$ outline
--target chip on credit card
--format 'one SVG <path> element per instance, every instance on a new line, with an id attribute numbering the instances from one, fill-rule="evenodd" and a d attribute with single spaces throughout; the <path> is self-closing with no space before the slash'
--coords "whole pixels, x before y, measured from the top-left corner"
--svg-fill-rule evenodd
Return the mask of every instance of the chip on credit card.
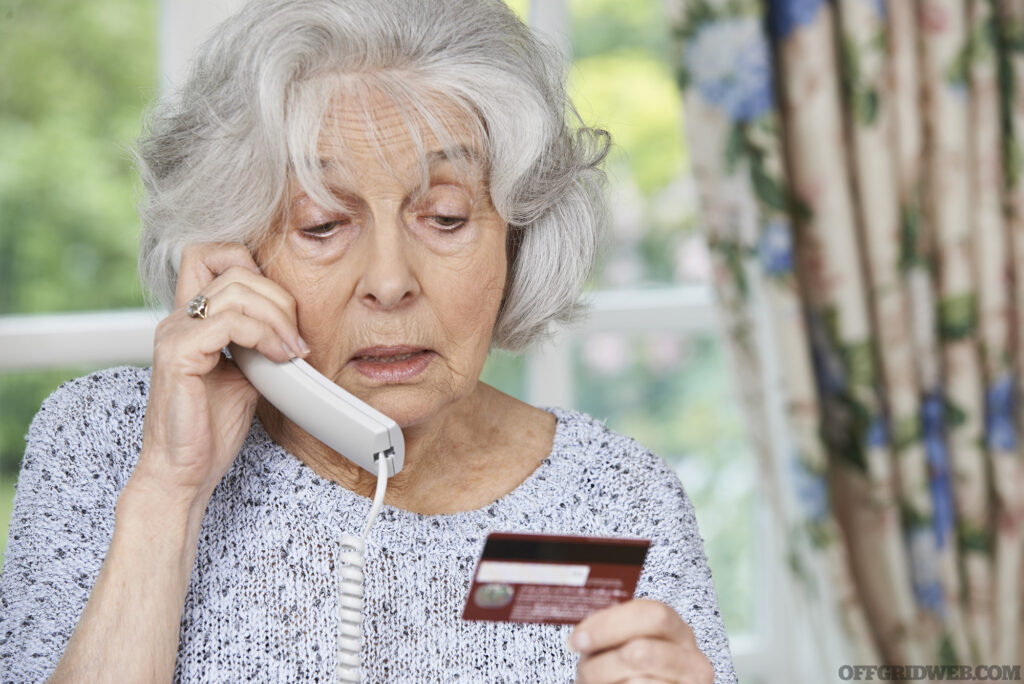
<path id="1" fill-rule="evenodd" d="M 475 573 L 462 617 L 466 620 L 478 620 L 559 624 L 575 624 L 593 612 L 632 599 L 650 544 L 650 540 L 599 537 L 504 533 L 489 533 Z"/>

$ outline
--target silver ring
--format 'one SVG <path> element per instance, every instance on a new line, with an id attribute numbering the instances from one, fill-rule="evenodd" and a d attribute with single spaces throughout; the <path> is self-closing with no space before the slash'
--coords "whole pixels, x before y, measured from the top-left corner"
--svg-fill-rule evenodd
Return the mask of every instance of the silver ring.
<path id="1" fill-rule="evenodd" d="M 186 312 L 191 318 L 203 320 L 207 318 L 209 313 L 208 298 L 202 294 L 198 294 L 188 302 Z"/>

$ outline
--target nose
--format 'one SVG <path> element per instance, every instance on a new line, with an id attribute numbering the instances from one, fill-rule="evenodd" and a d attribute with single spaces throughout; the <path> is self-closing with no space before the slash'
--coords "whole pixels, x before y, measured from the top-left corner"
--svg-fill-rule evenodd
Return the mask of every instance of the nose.
<path id="1" fill-rule="evenodd" d="M 399 219 L 382 224 L 375 223 L 364 235 L 363 248 L 360 258 L 361 273 L 356 288 L 356 297 L 373 310 L 390 310 L 404 305 L 414 299 L 420 293 L 420 285 L 413 268 L 404 228 Z"/>

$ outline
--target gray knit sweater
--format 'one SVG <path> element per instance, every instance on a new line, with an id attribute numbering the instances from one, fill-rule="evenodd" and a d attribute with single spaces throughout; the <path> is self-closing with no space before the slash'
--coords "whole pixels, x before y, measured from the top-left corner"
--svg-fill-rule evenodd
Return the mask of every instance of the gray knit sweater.
<path id="1" fill-rule="evenodd" d="M 552 409 L 558 422 L 552 451 L 531 476 L 510 493 L 483 509 L 444 515 L 423 515 L 385 506 L 370 533 L 367 548 L 363 664 L 365 682 L 572 682 L 577 658 L 565 645 L 570 628 L 561 626 L 461 621 L 460 617 L 475 566 L 488 531 L 504 531 L 643 537 L 653 540 L 636 593 L 672 605 L 694 629 L 700 649 L 714 662 L 718 684 L 735 682 L 727 640 L 691 505 L 675 475 L 657 456 L 584 414 Z M 360 533 L 371 501 L 319 476 L 272 441 L 256 420 L 240 452 L 208 504 L 182 618 L 175 680 L 185 682 L 331 682 L 335 667 L 337 585 L 332 563 L 342 533 Z M 83 609 L 111 539 L 116 500 L 139 455 L 149 380 L 149 371 L 122 366 L 64 384 L 45 403 L 31 426 L 17 488 L 0 588 L 0 681 L 17 683 L 42 681 L 52 672 Z"/>

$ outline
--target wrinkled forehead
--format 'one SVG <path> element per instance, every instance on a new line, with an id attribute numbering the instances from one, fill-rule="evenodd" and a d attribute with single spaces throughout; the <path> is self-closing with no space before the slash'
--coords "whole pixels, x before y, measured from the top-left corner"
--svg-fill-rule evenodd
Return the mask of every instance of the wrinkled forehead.
<path id="1" fill-rule="evenodd" d="M 382 152 L 390 157 L 415 159 L 416 153 L 428 148 L 451 147 L 453 142 L 468 148 L 477 144 L 480 131 L 478 119 L 464 105 L 452 99 L 430 94 L 415 99 L 401 98 L 375 89 L 365 93 L 348 91 L 336 94 L 332 99 L 323 120 L 318 146 L 321 155 L 330 156 L 347 153 Z"/>
<path id="2" fill-rule="evenodd" d="M 486 183 L 487 171 L 484 130 L 479 117 L 464 102 L 426 90 L 420 90 L 401 80 L 371 84 L 360 81 L 344 83 L 331 93 L 319 123 L 315 150 L 309 148 L 303 156 L 309 163 L 304 171 L 296 167 L 297 188 L 320 204 L 329 199 L 332 187 L 343 186 L 355 187 L 369 173 L 385 173 L 411 189 L 429 183 L 432 172 L 441 165 L 466 178 Z"/>

